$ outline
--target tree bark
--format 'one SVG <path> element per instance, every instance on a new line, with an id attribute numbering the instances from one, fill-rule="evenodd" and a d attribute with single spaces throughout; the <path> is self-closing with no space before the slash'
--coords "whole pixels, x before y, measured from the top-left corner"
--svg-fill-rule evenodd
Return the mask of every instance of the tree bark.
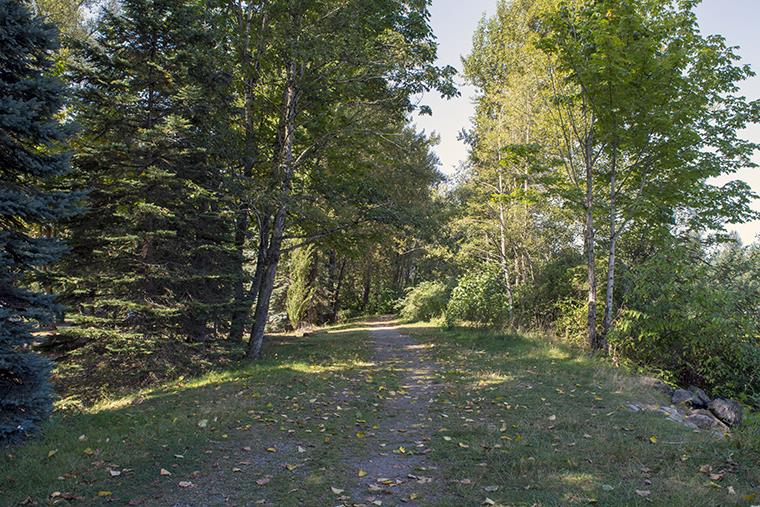
<path id="1" fill-rule="evenodd" d="M 616 207 L 616 187 L 617 153 L 615 148 L 612 156 L 610 182 L 610 204 L 609 216 L 610 238 L 607 279 L 606 284 L 605 313 L 604 314 L 602 339 L 606 348 L 606 338 L 612 326 L 612 318 L 614 307 L 614 286 L 616 258 L 616 242 L 618 233 L 616 225 L 617 218 Z"/>
<path id="2" fill-rule="evenodd" d="M 245 323 L 250 306 L 246 304 L 245 297 L 245 289 L 244 270 L 245 258 L 244 253 L 245 241 L 248 228 L 248 214 L 247 210 L 239 210 L 236 217 L 234 242 L 235 248 L 235 278 L 233 288 L 233 295 L 234 299 L 229 337 L 230 340 L 238 341 L 242 339 L 243 334 L 245 327 Z"/>
<path id="3" fill-rule="evenodd" d="M 585 178 L 586 186 L 585 209 L 586 213 L 585 234 L 585 243 L 587 260 L 588 280 L 588 313 L 587 318 L 589 347 L 593 352 L 601 349 L 597 332 L 597 285 L 595 260 L 595 234 L 593 214 L 594 199 L 593 194 L 594 177 L 593 170 L 592 149 L 593 141 L 590 133 L 586 138 L 585 154 Z"/>
<path id="4" fill-rule="evenodd" d="M 344 258 L 340 263 L 333 291 L 330 318 L 331 323 L 335 323 L 337 320 L 338 313 L 340 309 L 340 296 L 347 262 Z"/>
<path id="5" fill-rule="evenodd" d="M 295 140 L 295 121 L 298 108 L 297 67 L 296 62 L 290 62 L 285 66 L 287 75 L 280 120 L 281 126 L 279 136 L 281 140 L 279 144 L 281 154 L 276 154 L 275 171 L 275 176 L 280 178 L 281 184 L 280 198 L 273 222 L 266 260 L 266 267 L 263 271 L 262 279 L 256 303 L 255 314 L 246 356 L 248 360 L 258 359 L 261 354 L 269 311 L 269 307 L 277 269 L 281 254 L 282 243 L 285 229 L 293 172 L 293 148 Z"/>
<path id="6" fill-rule="evenodd" d="M 506 219 L 503 198 L 504 193 L 503 182 L 503 178 L 501 164 L 501 147 L 500 142 L 497 149 L 498 177 L 499 205 L 499 223 L 501 268 L 507 291 L 508 299 L 508 314 L 510 327 L 513 325 L 514 299 L 511 277 L 508 264 L 506 238 Z"/>
<path id="7" fill-rule="evenodd" d="M 244 94 L 244 152 L 242 158 L 242 177 L 249 180 L 253 175 L 253 170 L 258 158 L 256 139 L 255 120 L 255 96 L 260 74 L 261 59 L 264 53 L 267 30 L 268 16 L 267 10 L 263 9 L 257 32 L 258 40 L 253 55 L 251 47 L 254 25 L 253 20 L 241 3 L 231 3 L 237 21 L 238 35 L 236 52 L 241 66 Z M 256 295 L 258 290 L 255 275 L 251 290 L 247 295 L 245 290 L 244 269 L 245 263 L 244 250 L 250 219 L 248 204 L 242 201 L 235 217 L 234 242 L 236 258 L 235 263 L 236 278 L 233 287 L 234 298 L 229 336 L 230 340 L 241 340 L 246 326 L 253 301 L 251 294 Z M 259 255 L 257 259 L 257 272 L 263 256 Z"/>

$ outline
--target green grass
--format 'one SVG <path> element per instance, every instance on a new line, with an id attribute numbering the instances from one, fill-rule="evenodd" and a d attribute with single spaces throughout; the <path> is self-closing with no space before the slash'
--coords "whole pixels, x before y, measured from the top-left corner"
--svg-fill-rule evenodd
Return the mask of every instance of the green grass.
<path id="1" fill-rule="evenodd" d="M 373 365 L 369 334 L 360 322 L 301 338 L 278 338 L 268 343 L 265 360 L 175 382 L 103 402 L 81 412 L 61 411 L 45 426 L 42 436 L 22 446 L 3 450 L 0 459 L 0 506 L 20 504 L 132 505 L 258 505 L 338 505 L 342 502 L 329 488 L 349 489 L 358 472 L 350 464 L 371 453 L 377 441 L 356 436 L 394 420 L 382 407 L 386 392 L 397 388 L 401 373 L 389 365 Z M 755 417 L 729 440 L 691 431 L 652 413 L 630 413 L 625 407 L 626 402 L 665 403 L 663 396 L 633 377 L 602 362 L 534 337 L 508 336 L 468 329 L 446 331 L 432 325 L 409 325 L 399 331 L 412 334 L 432 354 L 444 385 L 429 408 L 433 423 L 427 459 L 439 469 L 435 506 L 478 506 L 488 498 L 500 506 L 620 505 L 705 506 L 759 504 L 760 425 Z M 382 505 L 394 505 L 395 499 L 389 496 Z M 180 487 L 179 482 L 193 483 L 189 488 Z"/>
<path id="2" fill-rule="evenodd" d="M 366 331 L 335 334 L 320 334 L 300 339 L 268 344 L 267 357 L 261 362 L 166 385 L 102 403 L 80 413 L 60 413 L 45 425 L 42 436 L 20 447 L 5 449 L 0 460 L 0 505 L 14 505 L 24 501 L 47 505 L 68 497 L 87 505 L 110 502 L 118 504 L 169 505 L 184 496 L 202 504 L 217 505 L 217 491 L 237 491 L 238 500 L 245 503 L 266 499 L 272 504 L 280 497 L 295 506 L 309 497 L 319 503 L 332 499 L 327 475 L 340 473 L 340 460 L 357 438 L 344 429 L 357 427 L 357 419 L 371 425 L 374 416 L 372 402 L 377 381 L 367 382 L 369 349 Z M 341 391 L 350 387 L 356 396 L 341 400 Z M 253 481 L 270 476 L 270 483 L 260 488 Z M 194 483 L 192 488 L 179 488 L 180 480 Z M 294 479 L 302 485 L 292 492 Z M 172 475 L 160 475 L 162 467 Z M 112 478 L 110 470 L 121 473 Z"/>
<path id="3" fill-rule="evenodd" d="M 741 449 L 757 437 L 757 422 L 751 422 L 729 441 L 692 431 L 655 413 L 632 413 L 624 407 L 628 402 L 667 403 L 667 397 L 604 362 L 534 337 L 508 336 L 468 329 L 446 331 L 418 326 L 410 332 L 419 340 L 432 345 L 449 387 L 436 401 L 435 408 L 441 420 L 432 458 L 445 467 L 444 475 L 457 480 L 443 505 L 474 505 L 488 498 L 498 505 L 521 506 L 549 506 L 594 504 L 627 506 L 646 505 L 682 506 L 749 505 L 760 503 L 760 455 L 751 449 Z"/>

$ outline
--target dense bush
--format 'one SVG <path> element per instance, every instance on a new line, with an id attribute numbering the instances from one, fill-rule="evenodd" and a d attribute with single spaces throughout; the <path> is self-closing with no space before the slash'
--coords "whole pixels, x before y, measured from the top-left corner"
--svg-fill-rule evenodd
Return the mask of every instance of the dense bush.
<path id="1" fill-rule="evenodd" d="M 404 319 L 412 321 L 418 321 L 427 320 L 441 316 L 445 312 L 449 297 L 450 291 L 445 283 L 432 281 L 430 282 L 423 282 L 408 291 L 405 298 L 400 301 L 399 306 L 399 310 L 400 316 Z"/>
<path id="2" fill-rule="evenodd" d="M 568 251 L 549 261 L 537 267 L 534 273 L 534 278 L 531 282 L 517 287 L 515 301 L 515 314 L 517 322 L 521 327 L 532 329 L 538 328 L 543 329 L 550 327 L 559 320 L 567 317 L 569 306 L 577 306 L 577 299 L 583 299 L 586 275 L 582 257 L 578 252 Z M 584 328 L 581 334 L 586 333 Z"/>
<path id="3" fill-rule="evenodd" d="M 466 321 L 486 326 L 500 326 L 506 324 L 509 318 L 507 292 L 503 278 L 498 268 L 494 266 L 485 266 L 480 270 L 471 272 L 461 277 L 457 285 L 453 290 L 447 306 L 446 315 L 449 322 Z"/>
<path id="4" fill-rule="evenodd" d="M 624 303 L 609 337 L 612 353 L 640 364 L 669 371 L 676 381 L 684 385 L 695 384 L 709 389 L 713 394 L 740 398 L 746 402 L 760 406 L 760 321 L 758 317 L 760 293 L 760 269 L 756 248 L 743 251 L 732 246 L 709 263 L 702 262 L 687 248 L 674 249 L 667 254 L 656 255 L 632 269 L 628 275 Z"/>

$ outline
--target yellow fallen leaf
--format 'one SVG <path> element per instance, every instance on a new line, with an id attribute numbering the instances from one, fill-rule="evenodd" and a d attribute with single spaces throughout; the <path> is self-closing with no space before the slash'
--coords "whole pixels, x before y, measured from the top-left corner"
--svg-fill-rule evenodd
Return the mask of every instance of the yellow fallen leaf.
<path id="1" fill-rule="evenodd" d="M 368 472 L 362 469 L 359 469 L 357 473 L 358 477 L 364 477 L 368 475 Z"/>
<path id="2" fill-rule="evenodd" d="M 469 448 L 469 445 L 465 444 L 466 443 L 459 442 L 458 444 L 460 448 Z"/>
<path id="3" fill-rule="evenodd" d="M 272 447 L 270 447 L 266 449 L 267 452 L 274 453 L 276 452 L 276 448 Z"/>
<path id="4" fill-rule="evenodd" d="M 87 448 L 83 450 L 83 454 L 90 456 L 94 454 L 94 452 L 91 448 Z"/>
<path id="5" fill-rule="evenodd" d="M 656 444 L 657 442 L 657 437 L 653 435 L 654 436 L 650 436 L 649 440 L 652 444 Z"/>
<path id="6" fill-rule="evenodd" d="M 98 491 L 97 494 L 98 497 L 107 497 L 112 495 L 112 492 L 110 491 Z"/>
<path id="7" fill-rule="evenodd" d="M 356 433 L 356 437 L 360 439 L 364 438 L 366 436 L 365 433 L 360 431 Z"/>
<path id="8" fill-rule="evenodd" d="M 56 455 L 58 451 L 59 450 L 55 449 L 49 451 L 47 456 L 48 458 L 49 459 Z"/>
<path id="9" fill-rule="evenodd" d="M 299 467 L 297 466 L 299 465 L 291 464 L 286 464 L 285 467 L 288 471 L 292 471 Z"/>

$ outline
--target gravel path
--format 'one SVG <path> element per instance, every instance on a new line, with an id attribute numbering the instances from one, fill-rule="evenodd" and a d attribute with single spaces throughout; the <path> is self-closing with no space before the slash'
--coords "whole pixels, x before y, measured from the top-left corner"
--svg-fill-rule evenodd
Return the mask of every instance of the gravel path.
<path id="1" fill-rule="evenodd" d="M 357 483 L 351 492 L 352 499 L 366 505 L 372 505 L 379 501 L 385 506 L 402 504 L 408 506 L 433 503 L 436 489 L 442 484 L 438 469 L 429 462 L 427 455 L 433 432 L 433 417 L 429 410 L 429 405 L 441 386 L 437 378 L 434 366 L 423 349 L 410 337 L 388 323 L 378 323 L 371 333 L 375 349 L 374 359 L 377 370 L 395 371 L 401 375 L 400 390 L 388 392 L 380 411 L 386 416 L 380 423 L 371 442 L 369 455 L 353 457 L 350 461 L 353 467 L 366 473 Z"/>

